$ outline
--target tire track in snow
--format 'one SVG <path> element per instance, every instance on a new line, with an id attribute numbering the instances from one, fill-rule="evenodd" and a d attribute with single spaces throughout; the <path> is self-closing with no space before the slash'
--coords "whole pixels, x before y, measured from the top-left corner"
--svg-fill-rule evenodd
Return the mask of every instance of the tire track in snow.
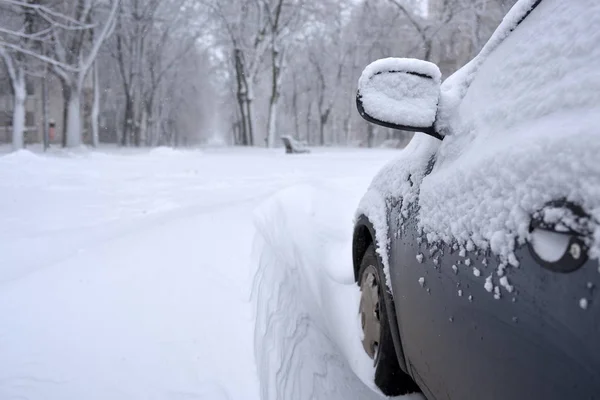
<path id="1" fill-rule="evenodd" d="M 11 273 L 5 270 L 0 277 L 0 287 L 13 281 L 21 279 L 41 269 L 52 268 L 78 256 L 83 252 L 87 252 L 100 247 L 160 226 L 169 224 L 192 217 L 210 214 L 223 209 L 233 208 L 248 203 L 254 203 L 265 197 L 268 192 L 258 194 L 243 196 L 233 200 L 219 202 L 211 204 L 185 205 L 175 209 L 133 220 L 129 220 L 125 222 L 115 221 L 99 225 L 93 228 L 74 228 L 62 230 L 58 233 L 63 234 L 65 243 L 73 244 L 81 240 L 81 244 L 74 246 L 66 246 L 57 253 L 49 257 L 36 257 L 29 265 L 21 263 L 18 273 Z M 45 233 L 26 238 L 8 238 L 10 246 L 16 247 L 18 243 L 25 247 L 31 247 L 33 240 L 45 240 L 49 233 Z M 55 240 L 58 235 L 54 232 Z"/>

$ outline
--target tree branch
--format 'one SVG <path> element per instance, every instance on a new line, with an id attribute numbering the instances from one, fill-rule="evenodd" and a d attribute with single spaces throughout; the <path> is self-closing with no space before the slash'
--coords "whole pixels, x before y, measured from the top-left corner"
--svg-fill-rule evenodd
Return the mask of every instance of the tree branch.
<path id="1" fill-rule="evenodd" d="M 11 49 L 19 53 L 25 54 L 33 57 L 39 60 L 64 69 L 69 71 L 76 72 L 80 70 L 69 65 L 62 63 L 58 61 L 44 55 L 31 51 L 10 43 L 5 42 L 0 39 L 0 51 L 2 47 Z"/>

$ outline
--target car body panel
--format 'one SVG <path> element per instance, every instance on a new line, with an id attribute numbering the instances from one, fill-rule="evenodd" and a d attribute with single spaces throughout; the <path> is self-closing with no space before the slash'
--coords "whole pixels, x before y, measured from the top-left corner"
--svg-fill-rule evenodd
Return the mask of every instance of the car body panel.
<path id="1" fill-rule="evenodd" d="M 600 327 L 600 315 L 581 309 L 578 304 L 579 298 L 589 296 L 594 289 L 588 287 L 588 282 L 595 282 L 598 278 L 597 264 L 594 260 L 572 274 L 558 274 L 536 265 L 525 245 L 515 252 L 524 267 L 511 272 L 510 283 L 514 288 L 511 294 L 502 287 L 500 300 L 496 298 L 483 287 L 481 277 L 474 276 L 473 268 L 478 268 L 482 277 L 497 273 L 498 261 L 488 254 L 474 251 L 465 253 L 465 257 L 445 244 L 430 245 L 417 234 L 416 221 L 413 217 L 401 224 L 390 224 L 391 229 L 401 233 L 392 241 L 391 256 L 393 289 L 400 334 L 408 367 L 431 399 L 458 399 L 475 398 L 498 399 L 528 399 L 532 398 L 557 399 L 571 398 L 586 399 L 600 397 L 600 341 L 596 340 Z M 392 209 L 391 218 L 400 221 L 398 212 Z M 424 277 L 424 286 L 419 284 L 420 277 Z M 417 255 L 423 255 L 422 262 L 418 262 Z M 451 265 L 458 266 L 456 274 Z M 470 266 L 464 265 L 468 258 Z"/>
<path id="2" fill-rule="evenodd" d="M 526 243 L 531 216 L 548 202 L 568 199 L 587 213 L 596 212 L 599 199 L 594 188 L 600 187 L 600 169 L 572 157 L 584 156 L 592 160 L 600 150 L 600 137 L 597 133 L 600 102 L 596 102 L 600 75 L 593 75 L 587 86 L 569 78 L 568 71 L 590 72 L 600 54 L 595 46 L 589 68 L 585 63 L 585 52 L 578 54 L 577 68 L 569 69 L 568 57 L 556 53 L 556 64 L 544 64 L 546 73 L 557 73 L 556 91 L 548 94 L 566 99 L 562 109 L 559 101 L 547 107 L 530 108 L 536 120 L 532 123 L 522 114 L 509 123 L 502 119 L 500 103 L 487 108 L 484 97 L 468 95 L 471 83 L 480 93 L 496 95 L 497 101 L 505 100 L 493 88 L 503 80 L 488 66 L 502 63 L 508 53 L 497 40 L 483 49 L 482 54 L 444 83 L 436 127 L 448 135 L 423 169 L 424 159 L 413 159 L 420 154 L 411 151 L 383 173 L 396 173 L 396 179 L 377 176 L 366 198 L 383 197 L 377 204 L 385 206 L 386 223 L 376 222 L 374 238 L 387 259 L 399 334 L 406 368 L 430 400 L 453 399 L 600 399 L 600 314 L 595 307 L 600 276 L 597 259 L 587 261 L 581 268 L 569 273 L 551 271 L 536 261 Z M 507 213 L 517 210 L 521 224 L 504 224 L 510 256 L 492 253 L 489 246 L 464 245 L 468 238 L 452 236 L 452 228 L 443 233 L 428 231 L 423 218 L 436 219 L 420 208 L 433 203 L 440 210 L 449 205 L 437 199 L 429 182 L 469 181 L 468 168 L 484 168 L 484 164 L 462 163 L 465 157 L 477 158 L 477 149 L 470 148 L 471 143 L 488 141 L 488 155 L 506 160 L 502 171 L 490 169 L 490 179 L 504 179 L 519 186 L 519 191 L 497 190 L 494 201 L 509 203 Z M 590 31 L 594 24 L 587 27 L 575 19 L 586 11 L 600 19 L 600 7 L 591 0 L 564 2 L 557 0 L 521 0 L 515 8 L 524 15 L 515 19 L 525 23 L 526 30 L 507 29 L 507 34 L 515 30 L 519 36 L 508 36 L 510 45 L 527 55 L 526 47 L 544 39 L 537 24 L 555 25 L 558 33 Z M 511 172 L 513 168 L 534 154 L 545 164 L 530 163 L 525 181 Z M 534 94 L 546 81 L 527 81 L 531 103 L 545 100 Z M 537 153 L 521 151 L 517 160 L 511 157 L 522 145 L 543 143 L 545 147 L 536 149 Z M 466 103 L 480 108 L 485 117 L 471 116 L 461 102 L 466 98 Z M 444 97 L 444 85 L 460 89 L 461 98 Z M 582 46 L 562 41 L 556 48 L 569 52 Z M 562 25 L 552 23 L 559 10 L 569 15 Z M 477 82 L 478 70 L 482 70 L 490 82 Z M 523 66 L 526 73 L 534 73 L 536 64 Z M 563 184 L 577 190 L 577 197 L 564 190 Z M 485 126 L 488 118 L 498 124 L 492 130 Z M 362 206 L 358 209 L 368 217 L 369 208 Z M 482 217 L 467 207 L 462 212 Z M 544 44 L 550 52 L 554 45 L 546 40 Z M 531 6 L 537 6 L 540 11 L 529 12 Z M 537 55 L 549 58 L 544 49 Z M 553 168 L 552 174 L 543 174 L 547 168 Z M 418 133 L 412 142 L 422 141 Z M 587 46 L 594 40 L 586 36 Z"/>

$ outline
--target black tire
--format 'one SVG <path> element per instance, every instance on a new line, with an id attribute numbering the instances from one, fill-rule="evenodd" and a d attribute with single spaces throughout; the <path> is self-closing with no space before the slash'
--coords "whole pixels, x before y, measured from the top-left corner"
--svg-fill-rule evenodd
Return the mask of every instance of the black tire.
<path id="1" fill-rule="evenodd" d="M 401 370 L 396 354 L 389 322 L 388 313 L 384 297 L 384 290 L 387 290 L 386 282 L 382 267 L 380 263 L 373 244 L 371 244 L 364 255 L 359 270 L 358 281 L 359 287 L 363 281 L 363 274 L 368 270 L 373 270 L 368 267 L 375 267 L 377 284 L 378 283 L 380 335 L 380 339 L 376 355 L 374 360 L 375 370 L 375 375 L 374 380 L 377 387 L 387 396 L 397 396 L 416 392 L 420 392 L 420 390 L 411 377 Z"/>

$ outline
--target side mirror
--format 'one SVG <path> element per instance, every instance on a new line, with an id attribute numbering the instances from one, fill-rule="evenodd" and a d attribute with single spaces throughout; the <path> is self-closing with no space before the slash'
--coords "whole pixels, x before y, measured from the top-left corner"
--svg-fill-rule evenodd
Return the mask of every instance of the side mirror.
<path id="1" fill-rule="evenodd" d="M 430 62 L 413 59 L 387 58 L 373 62 L 365 68 L 358 82 L 357 107 L 360 114 L 367 121 L 390 128 L 408 131 L 422 132 L 442 140 L 440 135 L 435 132 L 434 126 L 440 94 L 441 74 L 438 66 Z"/>

